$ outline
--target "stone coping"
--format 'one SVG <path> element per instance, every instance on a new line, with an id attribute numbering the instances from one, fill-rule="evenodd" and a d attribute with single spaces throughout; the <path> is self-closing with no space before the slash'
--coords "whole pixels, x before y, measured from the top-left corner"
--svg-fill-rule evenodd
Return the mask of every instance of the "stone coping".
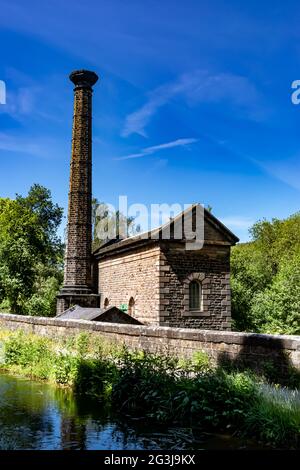
<path id="1" fill-rule="evenodd" d="M 86 320 L 65 320 L 52 317 L 39 317 L 0 313 L 0 325 L 9 322 L 23 323 L 53 327 L 60 327 L 86 330 L 126 336 L 136 336 L 155 337 L 169 340 L 174 339 L 200 342 L 201 343 L 221 343 L 254 346 L 259 346 L 277 349 L 284 349 L 300 351 L 300 336 L 259 334 L 228 331 L 209 330 L 155 326 L 134 325 L 111 323 L 90 321 Z"/>

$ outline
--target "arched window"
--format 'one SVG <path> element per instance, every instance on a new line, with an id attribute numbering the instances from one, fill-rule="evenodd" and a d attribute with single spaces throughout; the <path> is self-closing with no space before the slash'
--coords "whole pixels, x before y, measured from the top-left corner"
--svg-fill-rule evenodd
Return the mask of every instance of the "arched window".
<path id="1" fill-rule="evenodd" d="M 105 310 L 107 307 L 108 309 L 109 303 L 109 302 L 108 298 L 105 298 L 104 305 Z"/>
<path id="2" fill-rule="evenodd" d="M 135 302 L 133 298 L 134 297 L 131 297 L 128 304 L 128 314 L 132 316 L 134 315 L 135 311 Z"/>
<path id="3" fill-rule="evenodd" d="M 200 310 L 201 304 L 201 300 L 200 302 L 201 296 L 201 286 L 199 282 L 195 280 L 194 280 L 190 282 L 189 287 L 189 309 L 192 310 Z"/>

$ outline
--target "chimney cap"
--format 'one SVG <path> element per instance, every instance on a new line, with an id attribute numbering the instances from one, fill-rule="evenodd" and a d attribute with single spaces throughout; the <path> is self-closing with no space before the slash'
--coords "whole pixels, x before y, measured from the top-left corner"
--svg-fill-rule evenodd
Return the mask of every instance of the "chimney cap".
<path id="1" fill-rule="evenodd" d="M 71 81 L 75 84 L 75 87 L 84 87 L 91 88 L 98 80 L 98 76 L 95 72 L 82 69 L 81 70 L 77 70 L 72 72 L 69 77 Z"/>

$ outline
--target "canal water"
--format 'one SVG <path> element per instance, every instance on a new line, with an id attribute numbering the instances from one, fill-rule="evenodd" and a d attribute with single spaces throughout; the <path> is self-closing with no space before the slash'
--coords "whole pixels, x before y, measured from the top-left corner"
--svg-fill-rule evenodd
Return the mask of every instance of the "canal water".
<path id="1" fill-rule="evenodd" d="M 142 418 L 135 420 L 127 416 L 118 417 L 104 409 L 101 404 L 93 402 L 89 398 L 77 399 L 71 391 L 43 383 L 6 375 L 0 373 L 0 450 L 30 449 L 47 450 L 73 449 L 82 450 L 88 449 L 95 450 L 137 450 L 141 449 L 152 450 L 174 449 L 178 450 L 197 449 L 236 449 L 253 447 L 247 442 L 242 442 L 228 436 L 204 434 L 194 429 L 174 427 L 149 427 Z"/>

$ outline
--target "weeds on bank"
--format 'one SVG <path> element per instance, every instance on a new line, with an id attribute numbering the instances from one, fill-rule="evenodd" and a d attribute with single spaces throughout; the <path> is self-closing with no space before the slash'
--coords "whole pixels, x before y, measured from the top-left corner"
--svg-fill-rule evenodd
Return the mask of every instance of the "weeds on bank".
<path id="1" fill-rule="evenodd" d="M 213 367 L 207 355 L 201 351 L 188 360 L 179 359 L 165 355 L 156 355 L 138 351 L 129 351 L 125 348 L 82 334 L 76 337 L 55 341 L 22 333 L 10 333 L 2 336 L 4 344 L 4 356 L 1 367 L 10 371 L 72 387 L 75 393 L 100 400 L 104 403 L 111 403 L 116 410 L 163 423 L 177 423 L 200 427 L 208 431 L 237 433 L 256 438 L 265 443 L 275 446 L 299 448 L 300 414 L 299 403 L 290 399 L 288 394 L 284 399 L 277 394 L 269 394 L 262 389 L 256 376 L 249 372 L 230 371 Z"/>

